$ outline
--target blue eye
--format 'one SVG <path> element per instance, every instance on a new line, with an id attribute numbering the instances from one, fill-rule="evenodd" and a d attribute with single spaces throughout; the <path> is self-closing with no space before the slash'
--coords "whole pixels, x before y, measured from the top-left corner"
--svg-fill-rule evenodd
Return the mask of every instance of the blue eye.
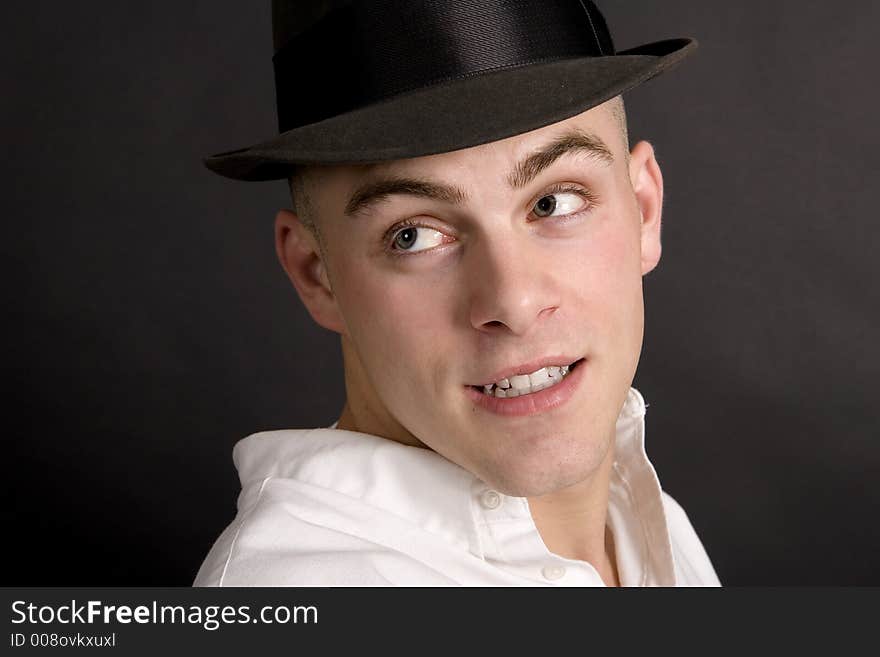
<path id="1" fill-rule="evenodd" d="M 409 253 L 420 252 L 441 245 L 444 241 L 444 234 L 434 229 L 424 226 L 408 225 L 403 227 L 394 234 L 391 240 L 391 250 L 397 252 L 404 252 Z"/>
<path id="2" fill-rule="evenodd" d="M 540 217 L 557 216 L 562 216 L 577 212 L 582 209 L 587 202 L 580 193 L 569 192 L 555 192 L 544 196 L 537 201 L 533 207 L 535 215 Z"/>
<path id="3" fill-rule="evenodd" d="M 408 227 L 398 233 L 395 237 L 394 244 L 404 250 L 410 249 L 417 239 L 418 233 L 418 229 L 414 227 Z"/>

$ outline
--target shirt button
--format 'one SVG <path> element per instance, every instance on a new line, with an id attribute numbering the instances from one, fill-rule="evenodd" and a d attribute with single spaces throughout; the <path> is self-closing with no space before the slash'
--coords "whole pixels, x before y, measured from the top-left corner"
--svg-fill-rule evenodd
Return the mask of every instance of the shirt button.
<path id="1" fill-rule="evenodd" d="M 493 490 L 487 490 L 482 493 L 480 497 L 480 501 L 483 506 L 488 509 L 495 509 L 499 507 L 501 503 L 501 497 L 499 493 Z"/>
<path id="2" fill-rule="evenodd" d="M 563 566 L 557 565 L 548 565 L 542 568 L 542 574 L 547 580 L 554 581 L 562 578 L 565 574 L 566 570 Z"/>

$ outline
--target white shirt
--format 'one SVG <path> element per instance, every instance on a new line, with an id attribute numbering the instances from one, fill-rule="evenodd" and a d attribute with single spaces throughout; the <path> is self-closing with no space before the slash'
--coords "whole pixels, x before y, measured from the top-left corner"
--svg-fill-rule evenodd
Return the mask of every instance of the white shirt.
<path id="1" fill-rule="evenodd" d="M 561 557 L 547 550 L 532 518 L 526 498 L 507 496 L 494 491 L 469 472 L 428 449 L 408 446 L 372 435 L 335 429 L 270 431 L 254 434 L 236 443 L 232 454 L 242 484 L 236 517 L 215 542 L 196 576 L 193 586 L 507 586 L 511 585 L 604 586 L 603 581 L 591 563 Z M 719 580 L 683 509 L 662 489 L 644 450 L 644 399 L 631 387 L 616 424 L 616 458 L 611 479 L 607 523 L 613 535 L 619 579 L 622 586 L 718 586 Z"/>

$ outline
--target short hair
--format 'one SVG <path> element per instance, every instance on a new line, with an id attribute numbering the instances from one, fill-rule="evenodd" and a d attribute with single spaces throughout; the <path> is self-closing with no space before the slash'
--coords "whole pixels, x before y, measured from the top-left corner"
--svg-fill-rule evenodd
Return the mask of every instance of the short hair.
<path id="1" fill-rule="evenodd" d="M 296 165 L 291 170 L 287 180 L 291 196 L 292 210 L 298 215 L 300 219 L 306 227 L 315 232 L 316 228 L 314 223 L 312 203 L 306 189 L 306 178 L 309 167 L 305 165 Z"/>
<path id="2" fill-rule="evenodd" d="M 323 248 L 322 236 L 315 221 L 313 205 L 306 189 L 306 179 L 309 170 L 314 168 L 307 165 L 296 165 L 291 170 L 288 181 L 293 211 L 298 215 L 304 226 L 311 231 L 318 241 L 319 245 Z M 619 95 L 609 101 L 609 108 L 613 117 L 617 123 L 623 139 L 624 153 L 629 156 L 629 143 L 626 112 L 623 97 Z"/>
<path id="3" fill-rule="evenodd" d="M 628 156 L 630 150 L 629 143 L 627 120 L 624 101 L 622 95 L 618 95 L 610 101 L 610 110 L 614 119 L 617 123 L 623 139 L 624 153 Z"/>

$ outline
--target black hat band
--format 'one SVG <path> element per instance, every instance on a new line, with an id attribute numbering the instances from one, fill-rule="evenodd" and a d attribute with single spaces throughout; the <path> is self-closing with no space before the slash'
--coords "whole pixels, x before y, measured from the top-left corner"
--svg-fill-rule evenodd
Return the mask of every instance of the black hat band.
<path id="1" fill-rule="evenodd" d="M 319 22 L 284 45 L 273 57 L 279 125 L 281 132 L 332 117 L 407 91 L 495 70 L 575 57 L 614 55 L 614 48 L 605 20 L 590 0 L 376 0 L 352 3 L 328 12 Z"/>

